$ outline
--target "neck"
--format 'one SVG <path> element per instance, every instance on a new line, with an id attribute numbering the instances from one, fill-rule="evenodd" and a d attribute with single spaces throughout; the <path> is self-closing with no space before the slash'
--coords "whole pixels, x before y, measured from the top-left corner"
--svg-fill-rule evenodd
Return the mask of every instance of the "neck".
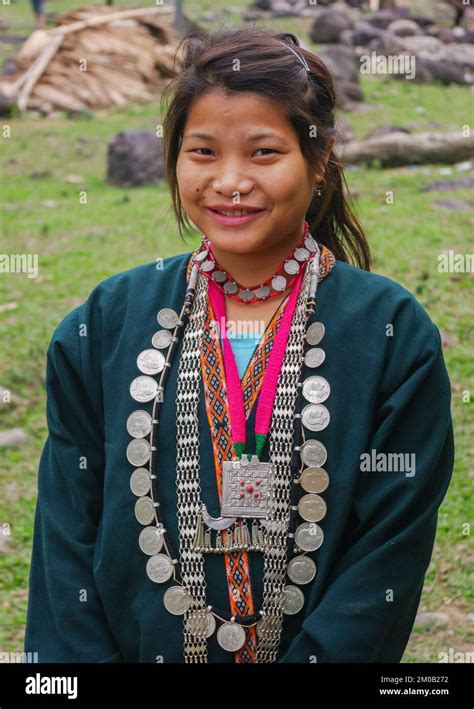
<path id="1" fill-rule="evenodd" d="M 250 287 L 262 283 L 276 272 L 282 262 L 300 242 L 303 236 L 303 230 L 300 229 L 290 237 L 286 237 L 278 243 L 259 251 L 255 252 L 242 254 L 223 250 L 212 243 L 212 248 L 214 256 L 219 265 L 229 273 L 235 281 L 245 287 Z"/>

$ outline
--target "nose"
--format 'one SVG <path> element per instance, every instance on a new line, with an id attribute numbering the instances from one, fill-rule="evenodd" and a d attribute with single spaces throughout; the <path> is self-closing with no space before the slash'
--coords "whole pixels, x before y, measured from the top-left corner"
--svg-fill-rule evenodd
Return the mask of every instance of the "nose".
<path id="1" fill-rule="evenodd" d="M 222 163 L 220 166 L 216 166 L 216 171 L 212 181 L 212 186 L 216 193 L 220 193 L 228 196 L 232 196 L 236 193 L 246 193 L 250 192 L 253 186 L 254 182 L 250 176 L 245 174 L 242 165 L 238 162 L 231 162 Z"/>

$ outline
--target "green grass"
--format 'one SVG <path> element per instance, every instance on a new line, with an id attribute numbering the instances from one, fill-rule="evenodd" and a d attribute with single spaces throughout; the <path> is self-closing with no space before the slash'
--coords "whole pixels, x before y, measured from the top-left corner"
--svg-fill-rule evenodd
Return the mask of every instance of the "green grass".
<path id="1" fill-rule="evenodd" d="M 84 299 L 100 280 L 136 265 L 192 249 L 198 242 L 198 235 L 181 243 L 171 212 L 169 195 L 165 184 L 132 189 L 115 188 L 105 183 L 107 144 L 116 132 L 130 128 L 153 129 L 160 120 L 158 98 L 155 104 L 101 111 L 92 118 L 19 119 L 1 120 L 11 126 L 12 138 L 2 140 L 2 219 L 0 253 L 38 253 L 40 274 L 36 280 L 17 275 L 0 277 L 0 303 L 16 303 L 16 309 L 0 313 L 0 384 L 12 391 L 16 401 L 0 407 L 0 430 L 22 426 L 30 437 L 22 447 L 3 449 L 0 476 L 0 525 L 12 525 L 5 552 L 0 552 L 0 649 L 12 652 L 22 650 L 39 455 L 46 435 L 44 378 L 46 349 L 53 330 L 61 318 Z M 471 403 L 462 403 L 463 392 L 473 390 L 472 274 L 439 274 L 436 259 L 445 248 L 469 254 L 473 220 L 469 213 L 455 213 L 433 205 L 433 201 L 444 196 L 472 202 L 472 192 L 463 189 L 448 193 L 421 193 L 422 186 L 438 179 L 456 179 L 460 174 L 439 175 L 440 165 L 382 170 L 349 170 L 347 177 L 374 253 L 373 270 L 399 281 L 415 294 L 441 329 L 455 340 L 444 352 L 453 388 L 453 412 L 456 434 L 456 464 L 452 483 L 440 511 L 438 534 L 422 600 L 423 610 L 441 610 L 450 616 L 449 626 L 413 632 L 403 661 L 407 662 L 436 661 L 439 651 L 468 650 L 472 641 L 466 617 L 473 599 L 468 574 L 470 539 L 462 530 L 471 517 Z M 468 121 L 470 102 L 468 91 L 460 87 L 422 86 L 408 82 L 365 77 L 362 82 L 366 103 L 361 110 L 345 115 L 358 137 L 380 124 L 398 124 L 416 131 L 457 130 Z M 31 29 L 30 5 L 16 2 L 1 14 L 10 24 L 9 33 L 25 33 Z M 191 17 L 224 8 L 227 3 L 189 3 Z M 271 23 L 287 31 L 295 31 L 304 41 L 308 22 L 282 21 Z M 62 12 L 76 5 L 70 1 L 48 3 L 48 12 Z M 80 185 L 66 181 L 70 175 L 82 177 Z M 394 204 L 386 204 L 386 192 L 394 192 Z M 79 193 L 87 192 L 87 204 L 80 204 Z M 239 18 L 236 11 L 232 11 L 229 22 Z M 418 105 L 425 109 L 424 114 L 414 111 Z"/>

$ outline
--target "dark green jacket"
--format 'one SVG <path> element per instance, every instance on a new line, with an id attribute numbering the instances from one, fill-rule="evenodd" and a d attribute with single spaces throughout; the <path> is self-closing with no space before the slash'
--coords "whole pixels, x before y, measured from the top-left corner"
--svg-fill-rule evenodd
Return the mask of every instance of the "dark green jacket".
<path id="1" fill-rule="evenodd" d="M 321 524 L 326 540 L 313 555 L 318 570 L 314 582 L 301 587 L 306 597 L 304 609 L 294 616 L 285 616 L 278 662 L 400 662 L 411 631 L 436 537 L 437 513 L 451 478 L 454 454 L 449 382 L 437 328 L 414 297 L 394 281 L 338 261 L 319 287 L 316 312 L 311 319 L 324 322 L 326 359 L 317 371 L 329 381 L 332 393 L 326 404 L 332 418 L 328 427 L 318 434 L 305 431 L 306 437 L 317 437 L 327 447 L 330 484 L 323 496 L 329 509 Z M 132 468 L 124 454 L 130 438 L 125 426 L 128 415 L 138 407 L 151 411 L 151 404 L 139 404 L 130 397 L 129 384 L 138 374 L 136 356 L 151 345 L 151 337 L 159 328 L 155 315 L 164 306 L 180 311 L 186 288 L 185 271 L 190 252 L 165 259 L 161 271 L 151 262 L 103 280 L 84 303 L 68 314 L 54 331 L 47 357 L 47 414 L 49 433 L 40 462 L 25 649 L 39 654 L 39 662 L 183 662 L 183 617 L 170 615 L 162 605 L 163 592 L 174 583 L 154 584 L 145 573 L 146 557 L 137 544 L 141 527 L 134 515 L 135 497 L 128 486 Z M 176 428 L 174 407 L 178 362 L 175 357 L 166 388 L 157 441 L 157 490 L 163 519 L 175 549 L 179 548 L 176 509 Z M 201 493 L 211 515 L 220 515 L 210 436 L 201 384 L 199 415 Z M 373 449 L 377 452 L 415 454 L 416 472 L 360 472 L 360 455 Z M 218 608 L 229 608 L 223 555 L 205 555 L 207 601 Z M 249 552 L 255 607 L 262 608 L 262 554 Z M 234 655 L 218 647 L 215 633 L 208 642 L 208 662 L 234 662 Z M 247 442 L 253 446 L 256 404 L 247 421 Z M 304 378 L 316 371 L 305 368 Z"/>

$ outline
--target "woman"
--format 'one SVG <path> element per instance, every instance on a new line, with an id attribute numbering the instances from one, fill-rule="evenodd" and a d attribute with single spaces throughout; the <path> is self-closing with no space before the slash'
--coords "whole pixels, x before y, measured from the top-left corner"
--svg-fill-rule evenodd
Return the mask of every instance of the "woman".
<path id="1" fill-rule="evenodd" d="M 191 219 L 203 234 L 195 251 L 136 268 L 104 280 L 56 328 L 48 353 L 47 387 L 49 436 L 41 458 L 25 650 L 39 652 L 39 662 L 399 662 L 410 634 L 432 552 L 439 507 L 449 483 L 453 462 L 450 388 L 437 327 L 414 297 L 396 282 L 369 272 L 370 253 L 365 236 L 346 199 L 342 169 L 333 153 L 335 91 L 326 67 L 315 55 L 299 48 L 296 38 L 250 27 L 187 36 L 183 70 L 166 91 L 165 154 L 168 178 L 179 231 Z"/>

